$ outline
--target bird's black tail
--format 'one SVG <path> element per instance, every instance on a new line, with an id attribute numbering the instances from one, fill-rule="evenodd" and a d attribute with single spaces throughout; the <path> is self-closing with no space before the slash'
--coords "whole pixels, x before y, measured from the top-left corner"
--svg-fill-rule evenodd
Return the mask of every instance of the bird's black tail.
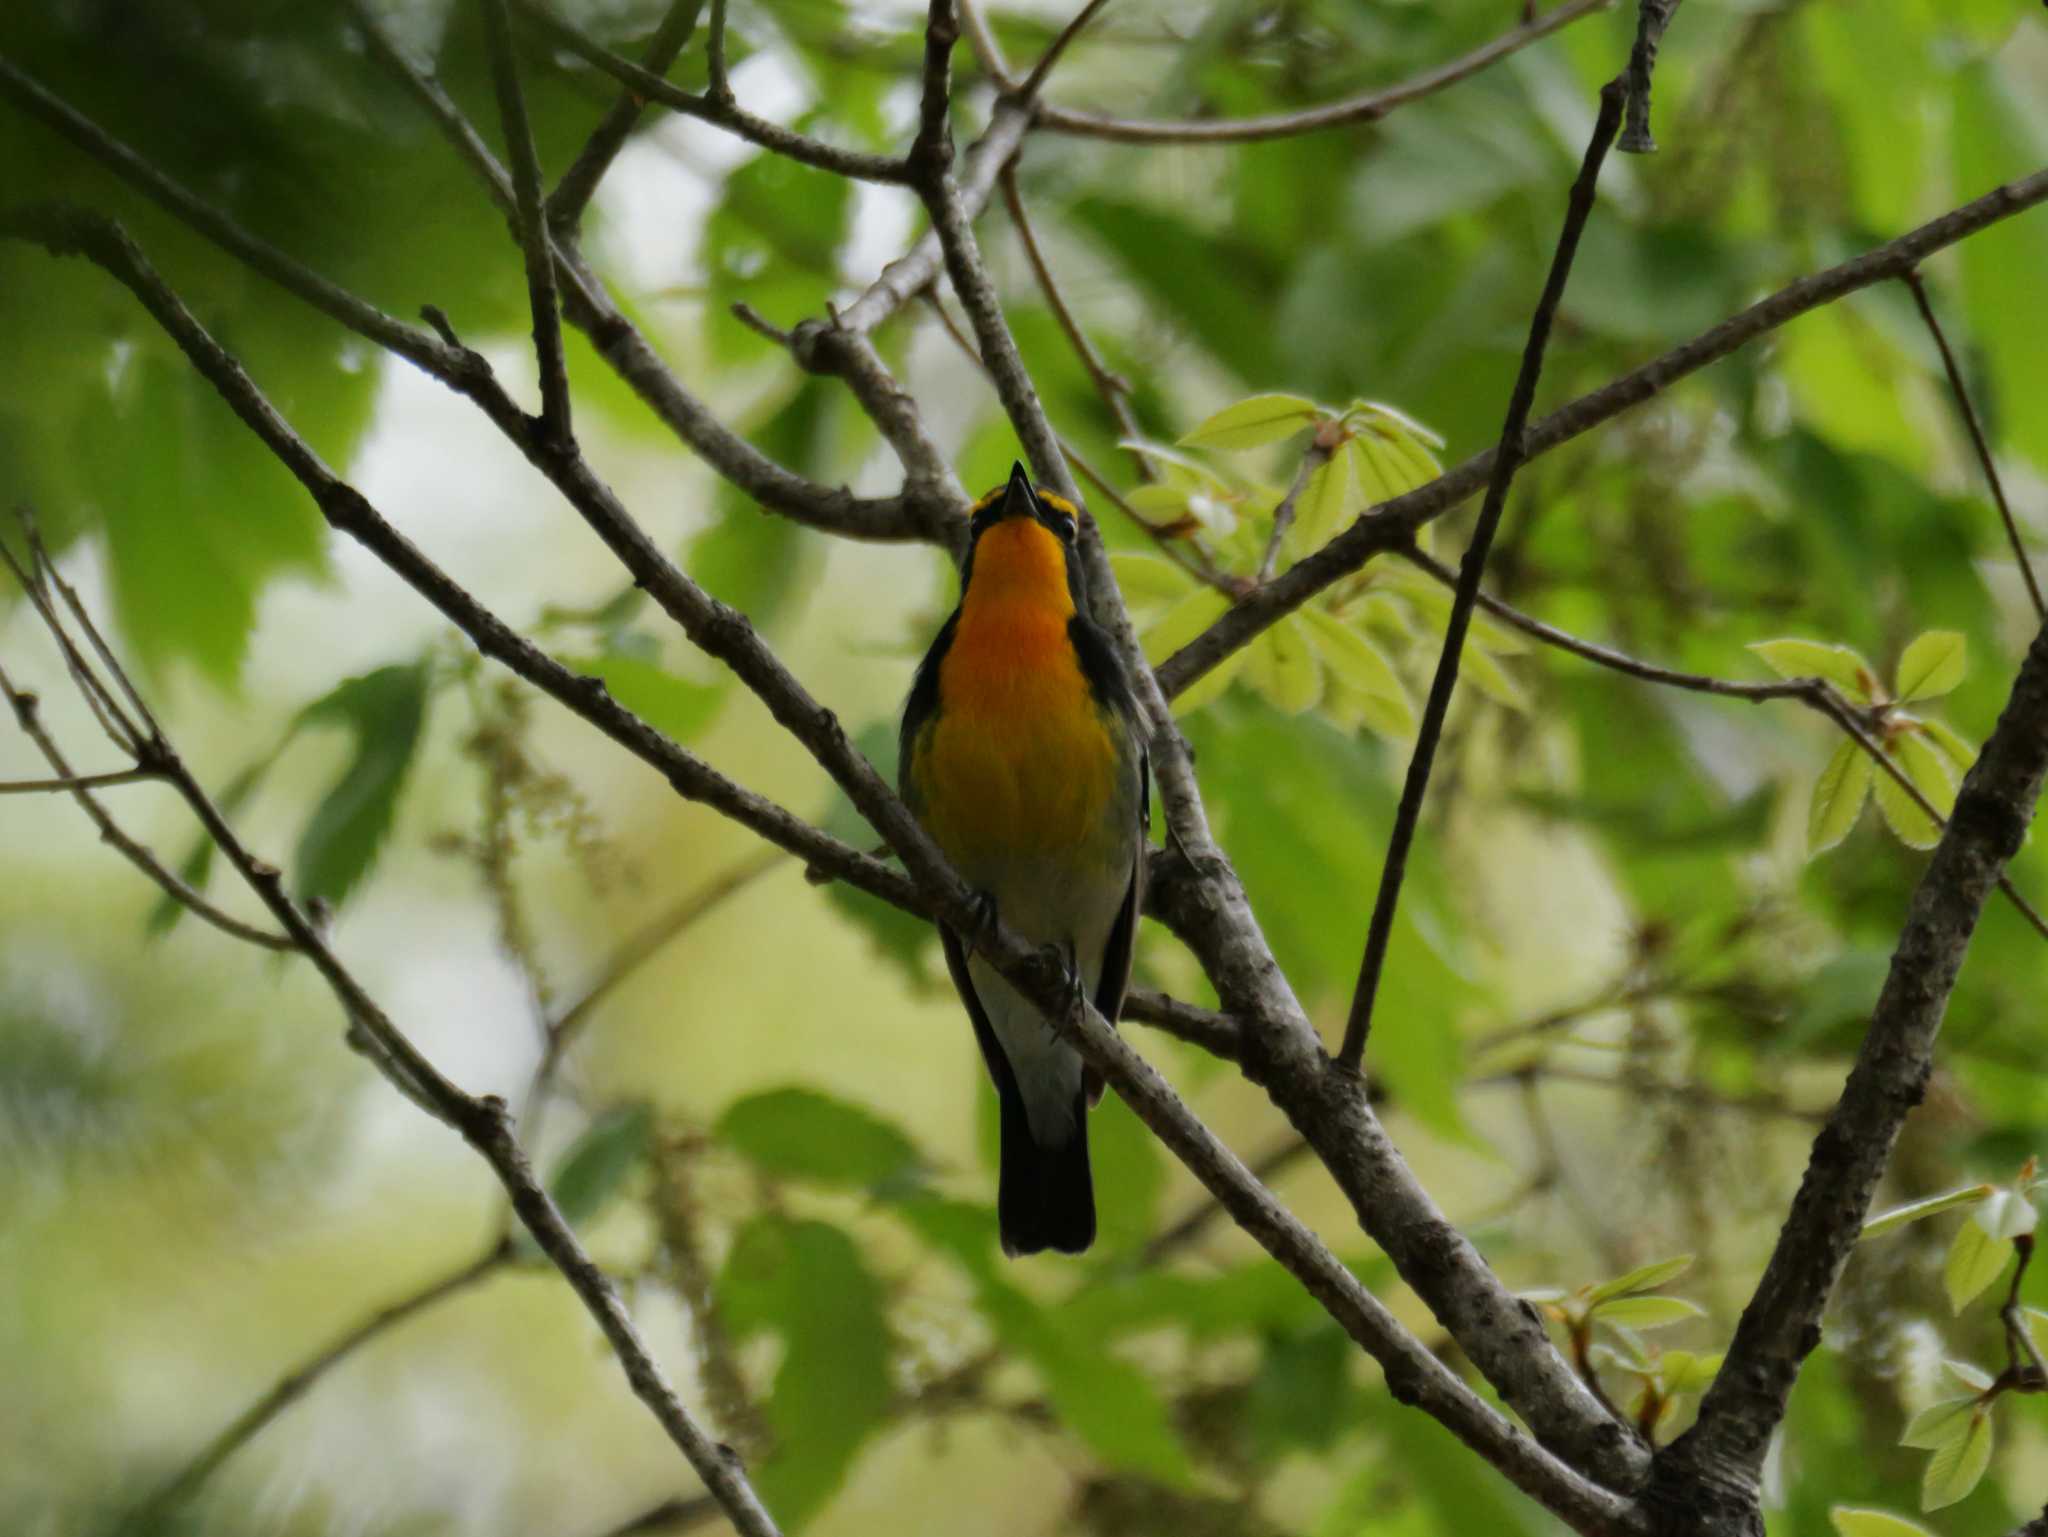
<path id="1" fill-rule="evenodd" d="M 1003 1250 L 1012 1257 L 1052 1249 L 1072 1254 L 1086 1250 L 1094 1240 L 1096 1223 L 1088 1149 L 1085 1099 L 1077 1094 L 1072 1118 L 1073 1136 L 1061 1145 L 1044 1145 L 1033 1139 L 1021 1099 L 1013 1092 L 1000 1095 L 1001 1138 L 998 1213 Z"/>

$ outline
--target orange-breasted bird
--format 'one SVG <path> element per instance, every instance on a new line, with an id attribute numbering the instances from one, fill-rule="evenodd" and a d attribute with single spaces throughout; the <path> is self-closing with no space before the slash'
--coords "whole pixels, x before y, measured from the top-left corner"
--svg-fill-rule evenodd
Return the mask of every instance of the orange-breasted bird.
<path id="1" fill-rule="evenodd" d="M 1036 490 L 1019 464 L 1006 484 L 975 504 L 958 608 L 943 625 L 917 672 L 901 725 L 900 784 L 906 803 L 957 870 L 1020 937 L 1061 950 L 1079 987 L 1114 1024 L 1128 987 L 1142 893 L 1149 816 L 1146 753 L 1139 709 L 1116 649 L 1090 618 L 1076 541 L 1079 511 L 1062 497 Z M 1086 1112 L 1101 1096 L 1102 1082 L 1027 1000 L 972 951 L 972 940 L 941 924 L 943 949 L 998 1095 L 1001 1128 L 998 1218 L 1005 1253 L 1081 1252 L 1094 1240 L 1095 1214 L 1086 1133 Z"/>

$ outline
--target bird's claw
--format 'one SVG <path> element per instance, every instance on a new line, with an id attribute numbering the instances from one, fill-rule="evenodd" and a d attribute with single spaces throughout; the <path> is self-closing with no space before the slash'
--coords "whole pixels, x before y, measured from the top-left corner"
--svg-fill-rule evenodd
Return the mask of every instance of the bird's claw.
<path id="1" fill-rule="evenodd" d="M 1072 946 L 1055 944 L 1047 947 L 1047 953 L 1063 970 L 1065 978 L 1065 1002 L 1069 1012 L 1078 1013 L 1085 1008 L 1087 997 L 1085 981 L 1079 969 L 1077 957 Z"/>
<path id="2" fill-rule="evenodd" d="M 971 898 L 974 915 L 972 927 L 967 937 L 970 951 L 982 949 L 987 941 L 995 932 L 998 925 L 997 903 L 993 893 L 986 890 L 975 890 Z"/>

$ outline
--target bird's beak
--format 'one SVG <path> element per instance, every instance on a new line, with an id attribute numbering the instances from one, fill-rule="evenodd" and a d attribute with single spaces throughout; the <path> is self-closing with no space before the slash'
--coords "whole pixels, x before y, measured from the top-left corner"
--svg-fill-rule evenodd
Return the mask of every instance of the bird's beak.
<path id="1" fill-rule="evenodd" d="M 1005 500 L 1005 514 L 1009 516 L 1035 516 L 1036 502 L 1035 493 L 1026 470 L 1021 463 L 1013 462 L 1012 472 L 1006 489 Z"/>

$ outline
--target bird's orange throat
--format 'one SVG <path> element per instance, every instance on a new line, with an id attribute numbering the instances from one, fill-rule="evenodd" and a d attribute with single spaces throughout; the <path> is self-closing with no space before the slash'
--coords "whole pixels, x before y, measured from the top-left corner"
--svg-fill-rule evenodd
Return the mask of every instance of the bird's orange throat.
<path id="1" fill-rule="evenodd" d="M 938 706 L 927 761 L 931 831 L 952 858 L 973 866 L 1012 852 L 1072 847 L 1096 833 L 1111 789 L 1115 746 L 1074 650 L 1068 627 L 1075 611 L 1066 577 L 1066 553 L 1058 538 L 1032 519 L 1016 518 L 1001 522 L 980 536 L 954 636 L 940 668 Z"/>

